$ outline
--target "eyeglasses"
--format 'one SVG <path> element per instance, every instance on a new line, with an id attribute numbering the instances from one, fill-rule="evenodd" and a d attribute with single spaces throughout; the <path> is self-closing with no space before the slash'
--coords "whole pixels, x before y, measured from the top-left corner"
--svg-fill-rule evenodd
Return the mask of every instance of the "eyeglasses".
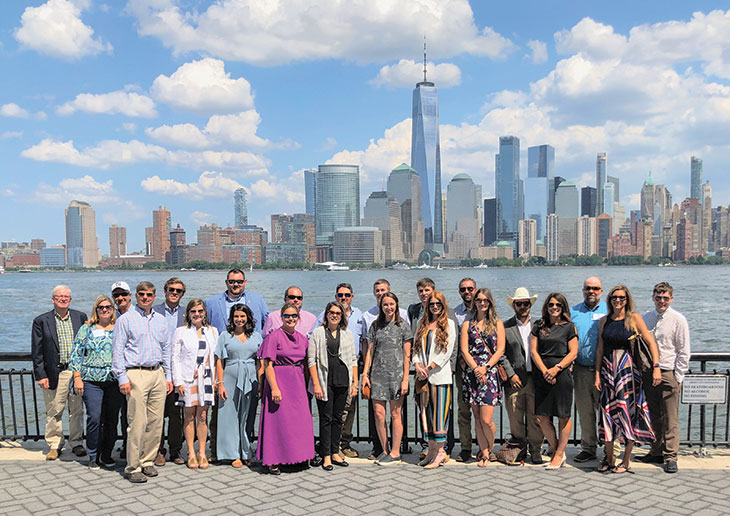
<path id="1" fill-rule="evenodd" d="M 176 288 L 168 287 L 167 292 L 173 294 L 182 294 L 186 291 L 184 289 L 180 289 Z"/>
<path id="2" fill-rule="evenodd" d="M 348 298 L 352 297 L 352 294 L 350 293 L 337 293 L 336 296 L 338 298 Z"/>
<path id="3" fill-rule="evenodd" d="M 602 290 L 602 287 L 596 286 L 585 286 L 584 285 L 583 290 L 588 291 L 598 291 Z"/>
<path id="4" fill-rule="evenodd" d="M 205 310 L 202 308 L 200 309 L 191 309 L 189 313 L 192 314 L 205 314 Z"/>
<path id="5" fill-rule="evenodd" d="M 283 314 L 281 318 L 286 320 L 289 319 L 296 319 L 300 316 L 297 314 Z"/>
<path id="6" fill-rule="evenodd" d="M 626 301 L 627 297 L 625 296 L 610 296 L 610 300 L 613 301 Z"/>
<path id="7" fill-rule="evenodd" d="M 458 291 L 462 293 L 467 292 L 471 292 L 475 290 L 475 287 L 460 287 Z"/>
<path id="8" fill-rule="evenodd" d="M 513 306 L 518 307 L 526 307 L 531 306 L 531 302 L 529 301 L 514 301 L 513 304 Z"/>
<path id="9" fill-rule="evenodd" d="M 485 298 L 479 298 L 474 300 L 477 303 L 489 303 L 489 299 Z"/>
<path id="10" fill-rule="evenodd" d="M 128 292 L 116 292 L 118 293 L 113 293 L 112 296 L 115 300 L 116 299 L 120 297 L 125 297 L 130 296 L 130 293 Z"/>
<path id="11" fill-rule="evenodd" d="M 548 303 L 548 307 L 551 308 L 562 308 L 562 304 L 560 303 L 550 302 L 552 303 Z"/>
<path id="12" fill-rule="evenodd" d="M 671 298 L 670 296 L 665 296 L 655 295 L 654 298 L 655 300 L 664 302 L 668 302 L 672 299 Z"/>
<path id="13" fill-rule="evenodd" d="M 139 297 L 144 298 L 154 298 L 156 294 L 152 293 L 142 292 L 138 292 L 135 294 Z"/>
<path id="14" fill-rule="evenodd" d="M 303 300 L 303 296 L 289 295 L 287 295 L 286 298 L 290 300 Z"/>
<path id="15" fill-rule="evenodd" d="M 97 311 L 111 311 L 113 307 L 110 305 L 100 305 L 97 307 Z"/>
<path id="16" fill-rule="evenodd" d="M 226 280 L 229 285 L 243 285 L 245 282 L 245 280 Z"/>
<path id="17" fill-rule="evenodd" d="M 336 316 L 338 317 L 342 315 L 342 312 L 336 311 L 329 311 L 328 314 L 330 316 Z"/>
<path id="18" fill-rule="evenodd" d="M 444 305 L 440 302 L 431 302 L 427 305 L 430 307 L 441 307 Z"/>

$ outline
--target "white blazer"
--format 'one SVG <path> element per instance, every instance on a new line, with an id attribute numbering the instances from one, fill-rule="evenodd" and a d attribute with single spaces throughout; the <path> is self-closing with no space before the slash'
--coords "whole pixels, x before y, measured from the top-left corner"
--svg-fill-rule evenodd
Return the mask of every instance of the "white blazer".
<path id="1" fill-rule="evenodd" d="M 452 383 L 452 370 L 450 360 L 455 345 L 456 337 L 456 328 L 453 320 L 448 319 L 447 334 L 447 347 L 445 351 L 441 352 L 435 342 L 435 331 L 431 336 L 431 345 L 428 357 L 425 356 L 425 350 L 426 346 L 422 345 L 419 353 L 413 355 L 413 363 L 420 363 L 427 366 L 433 362 L 436 366 L 429 374 L 428 379 L 429 383 L 435 385 L 443 385 Z M 425 342 L 426 334 L 423 338 Z"/>
<path id="2" fill-rule="evenodd" d="M 186 382 L 192 382 L 197 368 L 197 358 L 199 346 L 199 339 L 195 327 L 187 327 L 186 325 L 177 328 L 173 334 L 172 347 L 172 361 L 171 359 L 173 382 L 175 386 L 179 386 Z M 213 376 L 212 381 L 215 386 L 215 369 L 214 352 L 217 344 L 218 336 L 218 332 L 215 327 L 209 326 L 203 328 L 203 338 L 207 341 L 208 349 L 205 360 L 209 362 Z"/>

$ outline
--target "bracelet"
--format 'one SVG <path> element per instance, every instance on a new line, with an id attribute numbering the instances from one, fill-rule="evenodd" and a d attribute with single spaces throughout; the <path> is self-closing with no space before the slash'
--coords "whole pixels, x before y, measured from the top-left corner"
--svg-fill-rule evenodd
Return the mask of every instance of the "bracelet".
<path id="1" fill-rule="evenodd" d="M 564 369 L 560 364 L 556 364 L 556 366 L 554 367 L 557 367 L 561 372 Z"/>
<path id="2" fill-rule="evenodd" d="M 217 381 L 216 384 L 217 385 L 225 383 L 222 381 Z"/>

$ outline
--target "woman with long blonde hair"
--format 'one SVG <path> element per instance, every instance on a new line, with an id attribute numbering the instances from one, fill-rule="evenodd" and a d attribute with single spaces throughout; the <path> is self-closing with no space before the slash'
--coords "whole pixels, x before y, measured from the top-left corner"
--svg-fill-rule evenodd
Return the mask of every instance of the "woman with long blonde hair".
<path id="1" fill-rule="evenodd" d="M 446 455 L 444 448 L 446 441 L 448 428 L 452 388 L 452 372 L 450 360 L 456 339 L 456 330 L 455 323 L 447 317 L 448 305 L 442 293 L 434 291 L 427 302 L 427 306 L 419 322 L 414 344 L 413 363 L 415 367 L 417 381 L 426 382 L 428 390 L 422 393 L 420 403 L 422 421 L 428 445 L 428 451 L 424 459 L 418 464 L 428 469 L 436 468 L 444 462 Z"/>
<path id="2" fill-rule="evenodd" d="M 494 408 L 502 403 L 503 393 L 497 370 L 497 365 L 505 350 L 505 333 L 503 324 L 497 317 L 493 296 L 488 288 L 480 288 L 475 293 L 470 320 L 464 322 L 461 329 L 460 350 L 467 367 L 463 372 L 463 399 L 472 406 L 476 425 L 476 434 L 480 449 L 478 457 L 478 467 L 487 467 L 494 446 L 496 427 L 493 421 Z"/>

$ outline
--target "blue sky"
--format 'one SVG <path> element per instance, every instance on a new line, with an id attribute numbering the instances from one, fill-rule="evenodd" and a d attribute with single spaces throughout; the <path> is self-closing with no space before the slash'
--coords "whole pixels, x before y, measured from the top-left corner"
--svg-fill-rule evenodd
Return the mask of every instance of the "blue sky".
<path id="1" fill-rule="evenodd" d="M 240 185 L 249 190 L 249 220 L 268 228 L 271 213 L 299 213 L 304 207 L 302 170 L 327 162 L 360 164 L 362 198 L 382 187 L 390 169 L 410 159 L 411 90 L 421 75 L 423 35 L 428 37 L 429 78 L 439 86 L 443 184 L 458 173 L 469 173 L 488 196 L 494 191 L 494 156 L 500 134 L 520 136 L 525 174 L 527 146 L 549 144 L 556 148 L 556 173 L 582 185 L 593 185 L 596 152 L 608 152 L 608 173 L 621 179 L 621 202 L 629 209 L 637 208 L 639 187 L 651 169 L 655 182 L 666 184 L 677 203 L 689 193 L 689 157 L 696 154 L 704 159 L 704 178 L 713 184 L 713 205 L 727 204 L 730 192 L 726 173 L 730 158 L 730 13 L 722 2 L 507 2 L 452 0 L 373 1 L 143 0 L 97 2 L 89 0 L 8 1 L 0 2 L 0 63 L 5 71 L 0 86 L 0 240 L 43 238 L 50 245 L 64 242 L 63 210 L 73 198 L 90 202 L 96 211 L 101 251 L 108 253 L 108 224 L 126 225 L 130 252 L 141 249 L 153 209 L 164 204 L 193 241 L 199 223 L 231 224 L 233 217 L 232 191 Z"/>

